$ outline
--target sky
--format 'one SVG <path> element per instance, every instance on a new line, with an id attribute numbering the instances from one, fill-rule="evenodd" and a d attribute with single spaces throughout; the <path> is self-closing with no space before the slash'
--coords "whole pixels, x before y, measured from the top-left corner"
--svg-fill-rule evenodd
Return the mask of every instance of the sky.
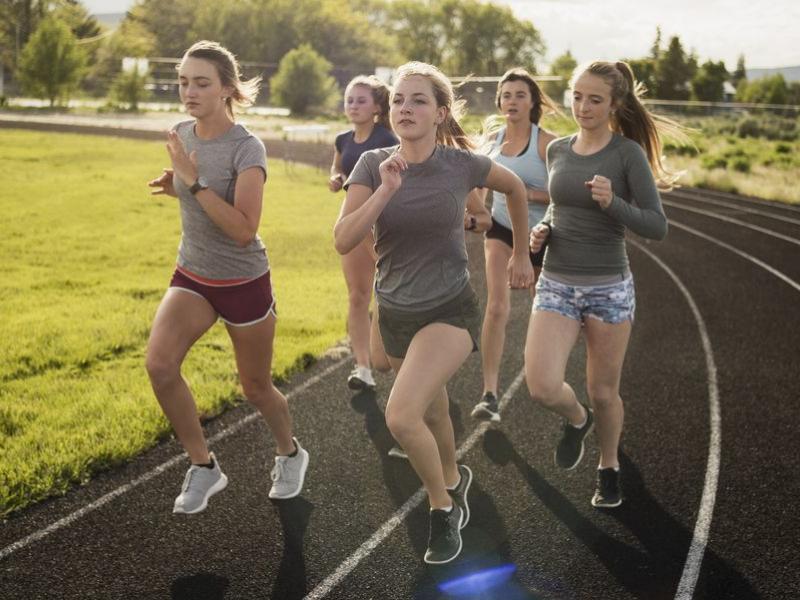
<path id="1" fill-rule="evenodd" d="M 530 20 L 541 33 L 547 47 L 544 63 L 548 63 L 568 50 L 581 62 L 597 59 L 612 60 L 623 58 L 638 58 L 647 55 L 655 37 L 656 27 L 660 25 L 665 46 L 671 36 L 678 35 L 685 49 L 696 51 L 701 63 L 707 60 L 724 60 L 729 70 L 734 70 L 739 54 L 744 54 L 747 68 L 800 66 L 800 1 L 794 0 L 493 0 L 511 8 L 517 17 Z M 83 0 L 84 5 L 94 14 L 123 12 L 134 4 L 134 0 Z"/>

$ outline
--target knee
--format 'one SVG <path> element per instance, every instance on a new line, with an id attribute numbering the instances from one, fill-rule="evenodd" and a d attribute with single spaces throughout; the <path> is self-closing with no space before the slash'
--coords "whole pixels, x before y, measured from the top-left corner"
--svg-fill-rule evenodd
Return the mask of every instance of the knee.
<path id="1" fill-rule="evenodd" d="M 387 426 L 393 437 L 402 444 L 404 440 L 408 438 L 421 424 L 419 419 L 415 418 L 406 411 L 398 410 L 394 410 L 387 406 L 386 417 Z"/>
<path id="2" fill-rule="evenodd" d="M 508 302 L 495 300 L 493 299 L 487 303 L 485 319 L 496 322 L 505 323 L 508 319 L 510 312 L 510 307 Z"/>
<path id="3" fill-rule="evenodd" d="M 240 377 L 243 393 L 248 402 L 258 407 L 270 402 L 274 394 L 272 394 L 273 386 L 270 378 L 256 378 Z"/>
<path id="4" fill-rule="evenodd" d="M 162 387 L 169 384 L 180 377 L 180 364 L 164 356 L 154 352 L 148 352 L 145 361 L 145 366 L 150 380 L 154 388 Z"/>
<path id="5" fill-rule="evenodd" d="M 367 311 L 368 310 L 371 297 L 371 290 L 368 288 L 367 290 L 357 289 L 349 289 L 349 301 L 351 308 Z"/>
<path id="6" fill-rule="evenodd" d="M 621 399 L 616 388 L 603 386 L 597 386 L 588 388 L 587 393 L 593 408 L 600 411 L 618 408 L 621 404 Z"/>
<path id="7" fill-rule="evenodd" d="M 562 382 L 537 380 L 532 382 L 528 381 L 528 386 L 531 397 L 534 401 L 548 408 L 558 404 L 559 397 L 563 384 Z"/>

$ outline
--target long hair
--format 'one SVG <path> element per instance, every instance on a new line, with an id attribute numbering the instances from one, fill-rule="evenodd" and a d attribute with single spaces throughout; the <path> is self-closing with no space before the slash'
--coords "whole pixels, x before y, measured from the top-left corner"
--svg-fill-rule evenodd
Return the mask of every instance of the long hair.
<path id="1" fill-rule="evenodd" d="M 502 87 L 506 82 L 521 81 L 525 83 L 529 89 L 533 104 L 530 113 L 529 118 L 532 123 L 538 125 L 544 113 L 550 113 L 559 114 L 560 112 L 555 102 L 541 89 L 528 71 L 523 68 L 517 67 L 509 70 L 504 74 L 498 83 L 496 94 L 496 106 L 500 110 L 501 94 Z"/>
<path id="2" fill-rule="evenodd" d="M 246 81 L 241 79 L 240 66 L 235 56 L 226 48 L 216 42 L 203 40 L 192 45 L 185 53 L 180 64 L 176 67 L 179 71 L 186 58 L 196 58 L 209 61 L 215 66 L 223 86 L 230 86 L 234 92 L 225 100 L 227 113 L 233 118 L 235 109 L 242 108 L 253 105 L 260 88 L 261 80 L 260 75 Z"/>
<path id="3" fill-rule="evenodd" d="M 387 129 L 391 130 L 391 125 L 389 115 L 389 110 L 390 106 L 389 102 L 390 90 L 389 86 L 373 75 L 358 75 L 351 80 L 347 85 L 345 89 L 345 96 L 354 86 L 362 86 L 369 89 L 374 102 L 379 107 L 379 113 L 376 115 L 375 122 Z"/>
<path id="4" fill-rule="evenodd" d="M 423 76 L 431 83 L 437 107 L 446 107 L 446 115 L 444 120 L 438 125 L 436 133 L 436 142 L 443 145 L 461 148 L 467 150 L 473 150 L 477 147 L 460 125 L 459 120 L 464 112 L 465 102 L 462 98 L 456 99 L 453 87 L 449 79 L 435 66 L 425 63 L 413 61 L 400 66 L 397 70 L 395 76 L 395 83 L 403 79 L 413 76 Z"/>
<path id="5" fill-rule="evenodd" d="M 671 188 L 680 175 L 667 170 L 662 163 L 662 149 L 661 136 L 665 135 L 682 142 L 688 142 L 688 138 L 683 127 L 673 120 L 650 113 L 640 100 L 646 92 L 646 88 L 642 83 L 635 80 L 632 69 L 626 62 L 620 61 L 614 62 L 596 61 L 576 70 L 571 81 L 573 88 L 576 79 L 583 73 L 590 73 L 599 77 L 610 86 L 612 101 L 611 130 L 639 143 L 645 151 L 647 158 L 659 187 L 666 190 Z"/>

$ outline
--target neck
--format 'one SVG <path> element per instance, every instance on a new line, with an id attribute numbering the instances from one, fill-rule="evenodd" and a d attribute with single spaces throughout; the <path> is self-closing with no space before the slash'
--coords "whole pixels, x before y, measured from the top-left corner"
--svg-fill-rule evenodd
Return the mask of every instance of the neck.
<path id="1" fill-rule="evenodd" d="M 371 134 L 375 126 L 375 122 L 369 121 L 367 122 L 354 125 L 354 137 L 359 140 L 363 141 L 367 139 Z"/>
<path id="2" fill-rule="evenodd" d="M 524 121 L 512 122 L 506 121 L 506 139 L 510 139 L 529 138 L 532 130 L 532 123 L 529 121 Z"/>
<path id="3" fill-rule="evenodd" d="M 598 146 L 604 146 L 610 141 L 613 136 L 613 132 L 609 129 L 604 127 L 588 130 L 581 128 L 578 133 L 578 139 L 582 144 L 593 147 Z"/>
<path id="4" fill-rule="evenodd" d="M 400 149 L 399 152 L 408 163 L 421 163 L 428 159 L 434 151 L 436 146 L 435 135 L 412 141 L 401 139 Z"/>
<path id="5" fill-rule="evenodd" d="M 222 113 L 216 113 L 203 118 L 196 119 L 195 134 L 202 139 L 213 139 L 220 136 L 229 130 L 234 125 L 234 120 L 227 112 L 223 111 Z"/>

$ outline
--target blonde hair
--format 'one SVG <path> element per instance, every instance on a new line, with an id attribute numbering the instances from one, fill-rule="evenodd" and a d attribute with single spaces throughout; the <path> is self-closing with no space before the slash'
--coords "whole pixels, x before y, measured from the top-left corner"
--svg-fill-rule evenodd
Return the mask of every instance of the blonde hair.
<path id="1" fill-rule="evenodd" d="M 612 101 L 611 130 L 639 143 L 645 151 L 649 163 L 660 189 L 670 190 L 680 175 L 669 171 L 663 166 L 661 136 L 664 135 L 683 143 L 688 143 L 689 139 L 681 125 L 671 119 L 650 113 L 640 100 L 647 91 L 643 84 L 635 80 L 632 69 L 626 62 L 620 61 L 615 62 L 595 61 L 576 70 L 570 83 L 572 88 L 579 76 L 584 73 L 589 73 L 599 77 L 610 86 Z"/>
<path id="2" fill-rule="evenodd" d="M 473 150 L 477 147 L 460 125 L 459 120 L 464 113 L 465 100 L 456 98 L 453 87 L 449 79 L 435 66 L 425 63 L 413 61 L 400 66 L 395 73 L 395 83 L 403 79 L 413 76 L 420 76 L 426 78 L 431 84 L 437 106 L 446 108 L 446 118 L 438 125 L 436 133 L 436 142 L 443 145 L 461 148 L 467 150 Z"/>
<path id="3" fill-rule="evenodd" d="M 375 122 L 389 130 L 392 130 L 389 115 L 389 99 L 391 91 L 388 85 L 373 75 L 358 75 L 351 80 L 347 85 L 345 89 L 345 95 L 356 86 L 363 86 L 370 90 L 374 103 L 378 106 L 380 111 L 376 116 Z"/>
<path id="4" fill-rule="evenodd" d="M 192 45 L 185 53 L 176 69 L 179 70 L 187 58 L 196 58 L 208 61 L 215 66 L 223 86 L 231 87 L 233 91 L 231 95 L 225 99 L 227 112 L 233 118 L 234 110 L 253 105 L 260 89 L 261 77 L 257 76 L 246 81 L 241 79 L 241 73 L 239 64 L 235 56 L 226 48 L 217 42 L 202 40 Z"/>

